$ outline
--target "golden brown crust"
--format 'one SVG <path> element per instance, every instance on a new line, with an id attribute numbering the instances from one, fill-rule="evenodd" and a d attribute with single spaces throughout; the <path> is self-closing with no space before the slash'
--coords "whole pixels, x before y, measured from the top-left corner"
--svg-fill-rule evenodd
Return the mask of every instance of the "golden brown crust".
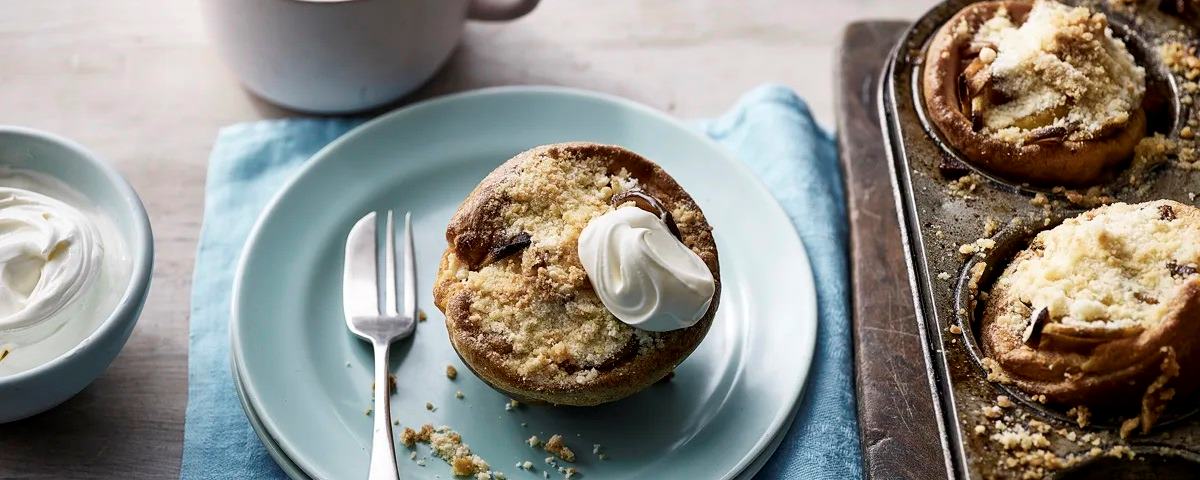
<path id="1" fill-rule="evenodd" d="M 450 341 L 467 366 L 489 385 L 520 401 L 572 405 L 594 405 L 626 397 L 665 377 L 696 348 L 709 329 L 718 306 L 720 294 L 719 264 L 710 226 L 691 197 L 655 163 L 621 147 L 583 143 L 566 143 L 538 147 L 517 155 L 489 174 L 458 208 L 446 230 L 447 245 L 434 288 L 435 303 L 445 314 Z M 704 317 L 690 328 L 660 333 L 640 332 L 616 320 L 605 309 L 603 325 L 622 346 L 608 349 L 605 358 L 583 361 L 580 352 L 559 351 L 549 364 L 530 371 L 518 367 L 532 355 L 527 345 L 515 349 L 512 335 L 489 324 L 486 295 L 463 277 L 496 271 L 517 279 L 512 289 L 520 293 L 510 301 L 529 313 L 561 310 L 538 310 L 536 304 L 600 304 L 586 278 L 551 282 L 541 277 L 547 268 L 547 254 L 539 249 L 546 238 L 567 238 L 569 244 L 557 251 L 571 254 L 552 261 L 569 270 L 579 266 L 574 251 L 579 225 L 568 224 L 550 234 L 533 232 L 530 247 L 499 260 L 489 253 L 513 237 L 513 211 L 523 212 L 517 219 L 536 217 L 542 205 L 526 196 L 532 192 L 510 193 L 533 174 L 523 170 L 544 167 L 548 161 L 557 169 L 575 169 L 571 162 L 603 167 L 610 176 L 637 180 L 637 187 L 659 200 L 673 213 L 684 244 L 697 253 L 715 275 L 717 291 Z M 557 328 L 576 329 L 561 322 L 578 322 L 581 330 L 595 328 L 598 321 L 563 315 L 545 321 Z M 564 192 L 533 192 L 533 197 L 562 196 Z"/>
<path id="2" fill-rule="evenodd" d="M 1047 185 L 1084 185 L 1102 182 L 1129 160 L 1136 145 L 1146 134 L 1146 120 L 1144 112 L 1139 108 L 1131 113 L 1127 125 L 1105 136 L 1089 140 L 1077 141 L 1065 139 L 1017 144 L 975 130 L 972 120 L 960 108 L 960 77 L 972 54 L 970 49 L 974 33 L 1003 6 L 1016 24 L 1022 23 L 1032 7 L 1032 2 L 1015 0 L 981 2 L 970 5 L 959 12 L 936 32 L 927 50 L 922 75 L 922 92 L 928 117 L 949 144 L 961 153 L 966 160 L 991 173 L 1016 181 Z"/>
<path id="3" fill-rule="evenodd" d="M 999 377 L 1032 395 L 1044 395 L 1048 403 L 1070 406 L 1082 405 L 1102 409 L 1123 409 L 1140 404 L 1142 411 L 1141 426 L 1148 430 L 1170 399 L 1190 395 L 1200 384 L 1200 279 L 1191 269 L 1178 275 L 1180 283 L 1167 298 L 1150 298 L 1135 294 L 1136 300 L 1157 306 L 1161 300 L 1165 305 L 1162 317 L 1146 317 L 1139 321 L 1109 324 L 1107 328 L 1094 327 L 1087 323 L 1046 320 L 1038 336 L 1029 336 L 1025 330 L 1038 307 L 1024 303 L 1012 290 L 1020 286 L 1013 281 L 1022 263 L 1044 254 L 1036 239 L 1032 246 L 1018 254 L 1006 269 L 990 294 L 981 323 L 981 337 L 984 353 L 1003 371 Z M 1127 269 L 1136 280 L 1139 267 L 1127 262 L 1138 262 L 1168 271 L 1172 263 L 1145 252 L 1113 260 L 1115 269 Z M 1200 223 L 1200 210 L 1174 202 L 1161 201 L 1144 204 L 1153 207 L 1171 206 L 1171 221 Z M 1121 298 L 1125 292 L 1111 292 L 1110 298 Z M 1096 285 L 1106 285 L 1112 282 L 1096 279 Z M 1116 235 L 1111 229 L 1098 235 Z M 1084 213 L 1083 218 L 1100 210 Z"/>

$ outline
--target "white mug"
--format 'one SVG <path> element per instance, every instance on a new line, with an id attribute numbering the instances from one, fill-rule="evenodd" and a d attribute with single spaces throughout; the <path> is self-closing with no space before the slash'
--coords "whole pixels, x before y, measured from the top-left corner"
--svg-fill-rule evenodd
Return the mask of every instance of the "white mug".
<path id="1" fill-rule="evenodd" d="M 345 113 L 373 108 L 395 100 L 419 86 L 432 76 L 449 56 L 458 42 L 466 19 L 489 20 L 515 19 L 531 11 L 539 0 L 203 0 L 204 15 L 219 52 L 249 90 L 268 101 L 293 109 L 321 113 Z"/>

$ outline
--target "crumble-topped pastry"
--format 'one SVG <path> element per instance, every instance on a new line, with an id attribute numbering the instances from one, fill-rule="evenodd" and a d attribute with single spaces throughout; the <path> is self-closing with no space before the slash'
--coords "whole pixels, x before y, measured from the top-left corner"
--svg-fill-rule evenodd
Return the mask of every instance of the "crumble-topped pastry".
<path id="1" fill-rule="evenodd" d="M 1022 181 L 1070 185 L 1095 183 L 1110 175 L 1114 168 L 1128 161 L 1147 128 L 1142 106 L 1147 77 L 1121 39 L 1115 37 L 1105 15 L 1082 7 L 1070 7 L 1050 0 L 1024 1 L 1011 0 L 974 3 L 963 9 L 936 33 L 927 53 L 922 80 L 923 94 L 930 120 L 966 159 L 993 172 Z"/>
<path id="2" fill-rule="evenodd" d="M 1119 203 L 1092 210 L 1037 235 L 1027 249 L 1018 254 L 997 280 L 984 313 L 982 332 L 984 349 L 999 377 L 1033 395 L 1045 395 L 1049 402 L 1071 406 L 1119 407 L 1140 401 L 1141 413 L 1138 421 L 1144 430 L 1150 428 L 1170 399 L 1193 392 L 1200 377 L 1196 375 L 1200 353 L 1200 209 L 1168 200 L 1130 205 Z"/>
<path id="3" fill-rule="evenodd" d="M 718 260 L 711 230 L 698 206 L 679 185 L 656 164 L 620 147 L 570 142 L 540 147 L 521 153 L 496 169 L 470 194 L 453 217 L 445 233 L 449 246 L 443 257 L 434 289 L 435 302 L 445 313 L 451 342 L 466 364 L 487 383 L 517 399 L 574 405 L 592 405 L 621 398 L 648 386 L 666 375 L 698 345 L 710 326 L 719 298 Z M 599 297 L 580 258 L 580 235 L 593 220 L 622 207 L 650 211 L 698 261 L 712 280 L 711 300 L 691 326 L 667 331 L 646 331 L 619 320 Z M 626 272 L 631 278 L 643 272 Z"/>
<path id="4" fill-rule="evenodd" d="M 1055 129 L 1055 135 L 1076 141 L 1099 138 L 1126 125 L 1134 111 L 1140 107 L 1145 90 L 1145 70 L 1137 65 L 1121 40 L 1114 38 L 1105 15 L 1080 7 L 1073 8 L 1050 1 L 1040 1 L 1035 4 L 1022 24 L 1016 25 L 1006 8 L 998 9 L 995 16 L 983 24 L 973 38 L 973 43 L 980 46 L 980 53 L 968 68 L 967 85 L 978 85 L 979 89 L 971 99 L 972 107 L 979 110 L 984 132 L 1006 141 L 1019 144 L 1036 139 L 1048 129 Z M 1008 101 L 992 102 L 998 96 Z"/>

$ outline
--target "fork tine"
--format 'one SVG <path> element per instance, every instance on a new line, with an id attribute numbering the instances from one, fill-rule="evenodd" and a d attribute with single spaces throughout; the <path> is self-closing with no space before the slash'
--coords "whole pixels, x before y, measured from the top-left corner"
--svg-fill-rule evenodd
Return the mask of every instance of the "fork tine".
<path id="1" fill-rule="evenodd" d="M 417 317 L 416 292 L 416 269 L 414 257 L 414 243 L 411 225 L 411 212 L 406 212 L 405 221 L 403 264 L 404 275 L 403 310 L 404 314 L 415 320 Z"/>
<path id="2" fill-rule="evenodd" d="M 395 254 L 396 247 L 395 242 L 395 238 L 394 216 L 392 211 L 388 209 L 387 216 L 385 237 L 386 239 L 383 279 L 384 297 L 384 310 L 386 315 L 397 315 L 396 261 Z"/>

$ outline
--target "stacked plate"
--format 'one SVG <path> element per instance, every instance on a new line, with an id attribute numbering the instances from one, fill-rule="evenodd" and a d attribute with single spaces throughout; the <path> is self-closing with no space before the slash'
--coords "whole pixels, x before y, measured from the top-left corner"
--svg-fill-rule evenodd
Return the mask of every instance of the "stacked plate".
<path id="1" fill-rule="evenodd" d="M 562 478 L 525 439 L 560 434 L 577 453 L 576 468 L 588 478 L 749 478 L 778 446 L 796 410 L 812 357 L 816 332 L 816 300 L 808 260 L 787 216 L 750 172 L 713 142 L 661 113 L 625 100 L 558 88 L 499 88 L 446 97 L 408 107 L 363 125 L 320 151 L 266 208 L 247 244 L 234 287 L 232 345 L 235 378 L 247 415 L 272 455 L 293 478 L 364 478 L 368 464 L 371 428 L 371 350 L 346 330 L 341 314 L 340 274 L 345 234 L 366 211 L 390 209 L 413 212 L 421 308 L 429 315 L 412 337 L 394 346 L 391 369 L 398 382 L 392 409 L 398 426 L 446 425 L 461 433 L 473 450 L 510 478 Z M 532 146 L 565 141 L 587 141 L 623 145 L 657 162 L 694 196 L 713 226 L 722 262 L 723 298 L 711 332 L 695 353 L 678 368 L 675 377 L 622 401 L 591 408 L 508 407 L 508 399 L 483 384 L 462 365 L 447 340 L 443 318 L 433 305 L 429 288 L 445 245 L 444 227 L 457 205 L 493 167 Z M 401 478 L 450 478 L 448 467 L 420 446 L 413 461 L 401 446 Z M 535 464 L 532 472 L 510 466 L 528 460 Z M 447 364 L 461 372 L 453 381 L 445 375 Z"/>

